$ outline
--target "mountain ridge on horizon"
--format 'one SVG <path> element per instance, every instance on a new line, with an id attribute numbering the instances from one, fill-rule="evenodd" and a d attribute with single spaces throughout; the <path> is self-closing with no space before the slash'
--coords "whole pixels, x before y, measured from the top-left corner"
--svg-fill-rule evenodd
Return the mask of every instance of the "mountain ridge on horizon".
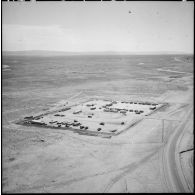
<path id="1" fill-rule="evenodd" d="M 41 55 L 49 56 L 58 55 L 56 56 L 61 55 L 59 56 L 64 55 L 164 55 L 172 54 L 189 55 L 193 55 L 193 53 L 176 52 L 172 51 L 168 51 L 148 52 L 134 52 L 120 51 L 122 52 L 116 51 L 85 51 L 81 52 L 63 51 L 42 50 L 23 50 L 19 51 L 2 51 L 2 54 L 5 55 Z"/>

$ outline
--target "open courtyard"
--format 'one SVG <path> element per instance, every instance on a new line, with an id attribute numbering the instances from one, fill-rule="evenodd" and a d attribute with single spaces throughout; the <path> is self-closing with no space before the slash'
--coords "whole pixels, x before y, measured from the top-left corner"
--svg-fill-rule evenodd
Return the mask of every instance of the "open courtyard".
<path id="1" fill-rule="evenodd" d="M 98 135 L 117 135 L 132 126 L 136 123 L 143 119 L 143 116 L 147 116 L 156 111 L 164 105 L 161 103 L 142 102 L 132 101 L 117 101 L 93 99 L 85 102 L 81 102 L 71 106 L 65 105 L 59 110 L 49 112 L 33 117 L 34 116 L 27 117 L 22 121 L 19 122 L 19 124 L 30 125 L 35 125 L 45 127 L 56 128 L 73 130 L 79 133 L 85 134 Z"/>

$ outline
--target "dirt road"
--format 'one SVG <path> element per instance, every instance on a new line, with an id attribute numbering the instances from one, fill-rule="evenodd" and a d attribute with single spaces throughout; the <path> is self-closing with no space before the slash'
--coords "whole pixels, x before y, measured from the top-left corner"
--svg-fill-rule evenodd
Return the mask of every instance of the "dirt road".
<path id="1" fill-rule="evenodd" d="M 166 173 L 164 174 L 168 176 L 166 178 L 169 182 L 169 190 L 172 192 L 190 192 L 190 189 L 189 189 L 184 177 L 182 171 L 179 167 L 180 166 L 179 163 L 176 145 L 179 137 L 182 132 L 186 130 L 186 127 L 189 122 L 188 118 L 189 120 L 190 115 L 192 115 L 192 107 L 186 116 L 170 138 L 167 144 L 164 149 L 164 159 L 165 163 L 164 164 Z"/>

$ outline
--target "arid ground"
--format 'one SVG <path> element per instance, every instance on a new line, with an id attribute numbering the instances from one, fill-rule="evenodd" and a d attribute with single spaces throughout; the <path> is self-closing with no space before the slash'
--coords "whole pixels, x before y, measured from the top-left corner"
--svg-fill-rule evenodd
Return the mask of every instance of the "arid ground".
<path id="1" fill-rule="evenodd" d="M 192 192 L 194 183 L 193 178 L 193 150 L 194 146 L 193 131 L 193 56 L 181 55 L 145 55 L 75 56 L 3 56 L 2 77 L 2 186 L 4 193 L 35 192 L 146 192 Z M 169 103 L 166 107 L 145 118 L 139 123 L 120 134 L 109 139 L 95 136 L 80 135 L 71 131 L 18 125 L 14 122 L 27 116 L 47 111 L 49 109 L 54 108 L 67 101 L 76 102 L 91 97 L 110 98 L 114 100 L 133 100 Z"/>

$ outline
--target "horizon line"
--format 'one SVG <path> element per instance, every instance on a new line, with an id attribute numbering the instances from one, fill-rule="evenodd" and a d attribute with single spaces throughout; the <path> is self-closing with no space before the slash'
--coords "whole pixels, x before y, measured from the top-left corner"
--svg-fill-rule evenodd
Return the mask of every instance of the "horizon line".
<path id="1" fill-rule="evenodd" d="M 12 56 L 22 55 L 27 56 L 60 56 L 64 55 L 68 56 L 73 56 L 96 55 L 192 55 L 193 57 L 194 53 L 181 52 L 173 51 L 148 51 L 150 52 L 142 51 L 138 52 L 120 51 L 62 51 L 44 50 L 29 50 L 7 51 L 3 51 L 2 49 L 2 56 Z"/>
<path id="2" fill-rule="evenodd" d="M 119 53 L 123 54 L 121 53 L 128 54 L 145 54 L 143 53 L 148 54 L 146 53 L 151 54 L 188 54 L 192 55 L 195 53 L 180 51 L 134 51 L 136 52 L 130 51 L 69 51 L 53 50 L 2 50 L 2 53 L 7 53 L 5 52 L 9 53 L 26 52 L 46 52 L 50 53 L 48 52 L 64 53 L 73 53 L 71 54 L 76 53 L 78 54 L 81 53 L 79 54 L 90 53 L 88 54 L 93 53 Z"/>

